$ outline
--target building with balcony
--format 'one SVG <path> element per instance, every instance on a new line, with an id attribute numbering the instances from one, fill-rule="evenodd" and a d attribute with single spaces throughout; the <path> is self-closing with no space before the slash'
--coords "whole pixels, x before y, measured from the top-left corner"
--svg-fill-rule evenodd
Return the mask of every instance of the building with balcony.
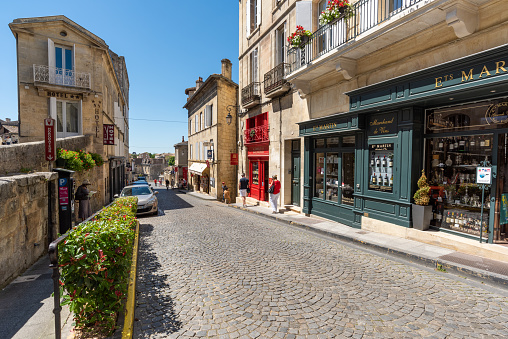
<path id="1" fill-rule="evenodd" d="M 172 177 L 176 185 L 180 186 L 179 185 L 182 179 L 187 180 L 188 176 L 188 151 L 189 147 L 188 145 L 188 141 L 185 141 L 182 135 L 182 141 L 174 145 L 175 149 L 175 163 L 173 167 L 173 173 Z"/>
<path id="2" fill-rule="evenodd" d="M 237 144 L 237 119 L 232 119 L 231 112 L 237 111 L 238 85 L 231 80 L 232 72 L 232 63 L 227 59 L 222 59 L 222 74 L 212 74 L 204 82 L 200 77 L 196 82 L 196 86 L 185 90 L 188 97 L 184 108 L 188 110 L 188 134 L 188 175 L 187 180 L 189 189 L 208 194 L 222 201 L 222 190 L 221 183 L 225 182 L 230 190 L 230 195 L 233 200 L 236 196 L 237 168 L 230 160 L 236 156 Z"/>
<path id="3" fill-rule="evenodd" d="M 87 135 L 93 135 L 93 147 L 88 151 L 101 154 L 105 162 L 97 189 L 103 194 L 104 202 L 110 201 L 114 194 L 118 193 L 128 179 L 125 169 L 129 146 L 129 80 L 124 57 L 116 55 L 101 38 L 64 16 L 49 16 L 43 17 L 16 19 L 8 25 L 16 39 L 17 67 L 18 72 L 19 132 L 20 143 L 44 140 L 44 118 L 53 118 L 56 123 L 56 139 Z M 104 144 L 104 129 L 114 133 L 111 144 Z"/>
<path id="4" fill-rule="evenodd" d="M 297 121 L 294 136 L 302 140 L 301 169 L 302 212 L 322 216 L 357 228 L 405 236 L 413 225 L 413 196 L 423 168 L 431 184 L 431 202 L 433 214 L 426 226 L 441 231 L 477 240 L 481 236 L 491 242 L 504 241 L 506 234 L 506 220 L 501 220 L 502 194 L 506 193 L 507 145 L 506 137 L 508 82 L 507 51 L 508 2 L 497 0 L 388 0 L 353 0 L 349 14 L 327 23 L 319 20 L 319 15 L 327 7 L 327 1 L 266 1 L 242 0 L 240 32 L 241 88 L 253 81 L 251 67 L 259 59 L 266 69 L 273 67 L 270 58 L 277 60 L 277 27 L 281 27 L 279 17 L 287 24 L 286 36 L 292 33 L 299 24 L 312 33 L 308 40 L 296 47 L 286 46 L 284 79 L 299 95 L 292 95 L 290 114 Z M 262 92 L 259 106 L 249 106 L 248 118 L 266 111 L 269 115 L 269 165 L 272 173 L 272 158 L 280 158 L 282 176 L 289 176 L 291 172 L 283 168 L 291 152 L 286 148 L 290 130 L 294 127 L 283 108 L 280 118 L 270 110 L 275 101 Z M 483 216 L 475 171 L 481 162 L 496 173 L 487 196 Z M 282 122 L 281 141 L 271 125 L 278 120 Z M 283 177 L 283 187 L 292 181 Z M 271 146 L 280 141 L 281 148 Z"/>

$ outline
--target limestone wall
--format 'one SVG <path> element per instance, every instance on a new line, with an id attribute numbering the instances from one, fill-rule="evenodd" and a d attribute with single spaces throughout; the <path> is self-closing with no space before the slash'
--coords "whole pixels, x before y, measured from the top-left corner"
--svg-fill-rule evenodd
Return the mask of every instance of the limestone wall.
<path id="1" fill-rule="evenodd" d="M 49 243 L 49 239 L 53 240 L 56 235 L 58 222 L 57 195 L 57 174 L 49 172 L 4 177 L 0 177 L 0 234 L 3 234 L 0 238 L 0 289 L 37 261 L 40 257 L 46 253 Z"/>

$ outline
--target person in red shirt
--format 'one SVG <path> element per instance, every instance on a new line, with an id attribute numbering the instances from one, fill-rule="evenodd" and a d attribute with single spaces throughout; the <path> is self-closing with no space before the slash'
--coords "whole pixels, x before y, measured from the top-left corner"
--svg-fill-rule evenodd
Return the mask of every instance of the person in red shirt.
<path id="1" fill-rule="evenodd" d="M 270 203 L 272 208 L 272 212 L 273 214 L 278 213 L 277 208 L 278 199 L 280 195 L 281 183 L 277 179 L 277 175 L 273 175 L 272 178 L 272 182 L 269 189 L 270 197 Z"/>

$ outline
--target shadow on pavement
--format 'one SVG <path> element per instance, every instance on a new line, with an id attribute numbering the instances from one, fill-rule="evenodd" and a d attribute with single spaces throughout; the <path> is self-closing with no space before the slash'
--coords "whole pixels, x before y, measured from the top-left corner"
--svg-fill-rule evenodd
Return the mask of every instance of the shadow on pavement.
<path id="1" fill-rule="evenodd" d="M 180 197 L 180 195 L 186 195 L 179 192 L 177 189 L 167 190 L 164 188 L 155 189 L 160 193 L 157 195 L 159 203 L 159 210 L 165 211 L 181 209 L 187 208 L 191 208 L 194 206 Z"/>
<path id="2" fill-rule="evenodd" d="M 169 289 L 167 282 L 168 278 L 168 274 L 161 274 L 162 268 L 155 252 L 147 239 L 152 234 L 154 227 L 150 224 L 140 224 L 140 237 L 137 275 L 136 294 L 136 300 L 135 321 L 133 338 L 150 336 L 156 334 L 167 335 L 178 331 L 182 327 L 174 308 L 174 302 L 171 297 L 167 292 Z"/>

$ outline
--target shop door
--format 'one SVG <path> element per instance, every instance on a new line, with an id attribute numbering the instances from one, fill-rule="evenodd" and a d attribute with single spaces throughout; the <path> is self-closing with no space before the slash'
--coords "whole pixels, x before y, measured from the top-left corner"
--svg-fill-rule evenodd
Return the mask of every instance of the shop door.
<path id="1" fill-rule="evenodd" d="M 291 193 L 292 199 L 292 205 L 299 206 L 300 200 L 300 154 L 299 147 L 300 141 L 293 141 L 292 150 L 292 169 L 291 174 L 292 189 Z"/>
<path id="2" fill-rule="evenodd" d="M 259 161 L 251 161 L 250 164 L 250 197 L 254 198 L 254 199 L 263 201 L 265 196 L 264 192 L 265 184 L 264 186 L 265 168 L 265 162 Z"/>

